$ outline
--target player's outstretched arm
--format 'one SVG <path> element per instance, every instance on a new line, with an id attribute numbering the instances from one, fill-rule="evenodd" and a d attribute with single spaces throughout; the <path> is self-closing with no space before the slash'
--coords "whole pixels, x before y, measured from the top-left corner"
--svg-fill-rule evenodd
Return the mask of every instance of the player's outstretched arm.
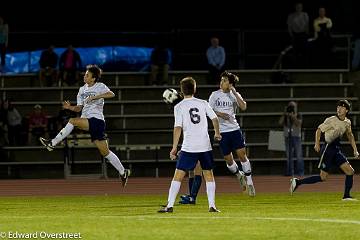
<path id="1" fill-rule="evenodd" d="M 175 160 L 177 156 L 177 148 L 181 134 L 182 128 L 180 127 L 174 127 L 173 134 L 173 144 L 172 149 L 170 153 L 170 158 L 171 160 Z"/>
<path id="2" fill-rule="evenodd" d="M 63 104 L 63 108 L 66 109 L 76 112 L 81 112 L 81 111 L 83 107 L 78 105 L 76 106 L 71 106 L 71 103 L 68 101 L 64 101 Z"/>
<path id="3" fill-rule="evenodd" d="M 315 135 L 315 142 L 314 149 L 316 152 L 320 152 L 320 143 L 321 133 L 321 129 L 319 128 L 317 128 Z"/>

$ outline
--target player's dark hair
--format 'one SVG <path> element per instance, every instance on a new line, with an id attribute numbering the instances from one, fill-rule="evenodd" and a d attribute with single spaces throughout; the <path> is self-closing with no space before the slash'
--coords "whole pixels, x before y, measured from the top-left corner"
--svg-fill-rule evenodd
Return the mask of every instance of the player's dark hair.
<path id="1" fill-rule="evenodd" d="M 87 65 L 86 67 L 87 71 L 91 72 L 92 73 L 92 77 L 95 78 L 95 82 L 98 82 L 99 81 L 101 77 L 102 71 L 98 66 L 94 64 L 95 65 Z"/>
<path id="2" fill-rule="evenodd" d="M 230 81 L 228 82 L 234 86 L 235 86 L 235 85 L 239 80 L 238 76 L 234 74 L 227 71 L 223 71 L 225 72 L 221 73 L 220 78 L 225 77 Z"/>
<path id="3" fill-rule="evenodd" d="M 349 101 L 345 99 L 341 99 L 343 100 L 339 100 L 337 104 L 337 106 L 341 106 L 345 107 L 348 111 L 350 111 L 351 105 Z"/>
<path id="4" fill-rule="evenodd" d="M 184 77 L 180 82 L 181 92 L 185 95 L 194 95 L 195 91 L 196 82 L 194 78 L 190 77 Z"/>

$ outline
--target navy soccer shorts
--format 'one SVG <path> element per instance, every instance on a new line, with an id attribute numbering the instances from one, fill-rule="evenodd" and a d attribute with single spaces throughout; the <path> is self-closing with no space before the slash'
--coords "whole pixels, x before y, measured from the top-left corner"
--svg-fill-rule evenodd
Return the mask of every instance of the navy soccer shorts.
<path id="1" fill-rule="evenodd" d="M 181 151 L 179 154 L 179 156 L 177 161 L 176 168 L 185 171 L 193 170 L 195 167 L 198 161 L 200 161 L 200 164 L 203 170 L 212 170 L 214 167 L 214 161 L 212 151 L 202 152 L 196 153 L 192 153 Z"/>
<path id="2" fill-rule="evenodd" d="M 246 146 L 244 138 L 240 129 L 237 130 L 229 132 L 221 133 L 222 138 L 220 142 L 220 147 L 221 151 L 224 156 L 228 155 L 233 151 L 244 148 Z"/>
<path id="3" fill-rule="evenodd" d="M 92 141 L 97 140 L 106 140 L 105 131 L 105 121 L 95 118 L 90 118 L 88 119 L 89 125 L 89 130 L 91 138 Z"/>

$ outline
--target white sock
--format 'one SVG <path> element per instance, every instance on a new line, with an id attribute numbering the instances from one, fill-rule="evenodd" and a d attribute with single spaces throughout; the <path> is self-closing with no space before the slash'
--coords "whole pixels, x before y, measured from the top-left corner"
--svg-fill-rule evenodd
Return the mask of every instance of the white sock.
<path id="1" fill-rule="evenodd" d="M 57 135 L 51 142 L 52 146 L 55 146 L 69 135 L 72 131 L 74 129 L 74 125 L 68 122 L 66 125 Z"/>
<path id="2" fill-rule="evenodd" d="M 216 187 L 215 182 L 206 182 L 206 188 L 208 200 L 209 206 L 209 208 L 214 207 L 212 208 L 216 208 L 215 205 L 215 191 Z"/>
<path id="3" fill-rule="evenodd" d="M 108 159 L 111 164 L 119 171 L 120 175 L 123 175 L 124 173 L 124 168 L 119 159 L 112 151 L 109 151 L 109 154 L 104 158 Z"/>
<path id="4" fill-rule="evenodd" d="M 243 170 L 246 176 L 247 181 L 247 185 L 253 185 L 253 183 L 251 175 L 251 166 L 250 161 L 246 158 L 247 161 L 245 162 L 241 162 Z"/>
<path id="5" fill-rule="evenodd" d="M 234 174 L 238 172 L 238 166 L 234 160 L 232 165 L 230 165 L 226 164 L 228 169 L 229 169 L 230 172 Z"/>
<path id="6" fill-rule="evenodd" d="M 171 183 L 170 189 L 169 190 L 168 201 L 167 208 L 172 207 L 173 207 L 178 193 L 180 189 L 181 183 L 182 182 L 176 181 L 173 180 Z"/>

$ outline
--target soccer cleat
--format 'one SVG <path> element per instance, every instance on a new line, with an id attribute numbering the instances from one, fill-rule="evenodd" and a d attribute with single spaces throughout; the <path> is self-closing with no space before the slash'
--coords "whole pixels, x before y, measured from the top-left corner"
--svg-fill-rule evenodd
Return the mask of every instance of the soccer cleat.
<path id="1" fill-rule="evenodd" d="M 221 212 L 221 211 L 214 207 L 210 207 L 209 210 L 209 212 Z"/>
<path id="2" fill-rule="evenodd" d="M 130 169 L 126 169 L 125 168 L 124 173 L 123 175 L 120 175 L 121 182 L 123 187 L 125 187 L 127 183 L 128 179 L 128 177 L 129 177 L 131 173 Z"/>
<path id="3" fill-rule="evenodd" d="M 291 195 L 293 195 L 293 194 L 297 188 L 298 186 L 297 181 L 299 180 L 296 178 L 291 178 L 290 181 L 290 188 L 289 190 Z"/>
<path id="4" fill-rule="evenodd" d="M 239 182 L 243 192 L 246 191 L 247 186 L 246 177 L 243 171 L 238 171 L 238 173 L 236 173 L 236 176 Z"/>
<path id="5" fill-rule="evenodd" d="M 173 207 L 165 207 L 159 210 L 158 209 L 158 213 L 173 213 Z"/>
<path id="6" fill-rule="evenodd" d="M 48 151 L 53 151 L 55 147 L 56 146 L 52 146 L 51 140 L 48 140 L 44 138 L 40 137 L 39 139 L 42 144 L 46 147 Z"/>
<path id="7" fill-rule="evenodd" d="M 344 197 L 343 196 L 342 201 L 359 201 L 359 200 L 350 196 L 346 197 Z"/>
<path id="8" fill-rule="evenodd" d="M 255 197 L 256 193 L 255 190 L 254 185 L 249 185 L 247 186 L 248 190 L 248 195 L 252 197 Z"/>
<path id="9" fill-rule="evenodd" d="M 196 200 L 192 197 L 188 195 L 183 195 L 180 197 L 181 199 L 179 202 L 179 204 L 196 204 Z"/>

